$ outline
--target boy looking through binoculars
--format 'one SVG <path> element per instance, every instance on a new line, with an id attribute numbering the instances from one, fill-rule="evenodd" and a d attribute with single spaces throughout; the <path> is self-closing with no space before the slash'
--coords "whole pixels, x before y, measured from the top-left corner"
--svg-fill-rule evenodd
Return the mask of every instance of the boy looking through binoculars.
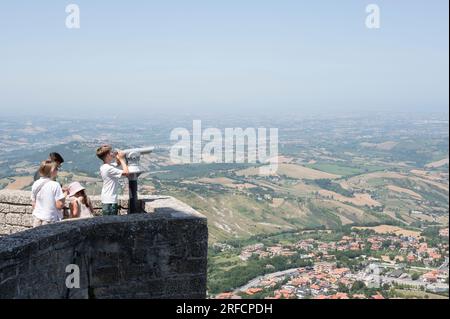
<path id="1" fill-rule="evenodd" d="M 120 178 L 129 176 L 129 172 L 126 160 L 126 153 L 119 151 L 114 153 L 110 145 L 103 145 L 97 149 L 96 154 L 99 159 L 103 161 L 103 165 L 100 167 L 100 171 L 103 182 L 101 197 L 102 205 L 102 211 L 103 215 L 118 215 L 118 198 L 119 182 Z M 120 169 L 113 165 L 114 161 L 123 168 Z"/>

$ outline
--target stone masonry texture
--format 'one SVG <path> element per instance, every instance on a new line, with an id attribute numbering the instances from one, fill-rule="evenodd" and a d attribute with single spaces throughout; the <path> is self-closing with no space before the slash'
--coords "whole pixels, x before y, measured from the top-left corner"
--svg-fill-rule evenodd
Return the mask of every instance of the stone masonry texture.
<path id="1" fill-rule="evenodd" d="M 0 191 L 0 231 L 3 235 L 0 239 L 0 299 L 151 299 L 158 298 L 199 299 L 206 297 L 208 231 L 206 218 L 185 204 L 171 197 L 147 196 L 142 198 L 142 206 L 145 212 L 141 214 L 126 215 L 127 204 L 125 199 L 121 200 L 122 216 L 97 217 L 83 220 L 71 220 L 31 229 L 31 214 L 30 193 L 20 191 Z M 65 271 L 68 265 L 76 265 L 79 269 L 80 288 L 67 288 L 66 280 L 74 275 Z M 99 207 L 98 199 L 93 199 L 94 206 Z"/>

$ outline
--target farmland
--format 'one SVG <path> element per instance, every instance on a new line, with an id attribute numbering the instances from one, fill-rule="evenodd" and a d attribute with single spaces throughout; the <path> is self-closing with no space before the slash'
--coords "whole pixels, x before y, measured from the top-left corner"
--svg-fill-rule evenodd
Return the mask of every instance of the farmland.
<path id="1" fill-rule="evenodd" d="M 140 128 L 139 135 L 134 136 L 136 146 L 156 143 L 157 149 L 149 158 L 143 158 L 142 163 L 149 171 L 140 177 L 140 192 L 175 196 L 193 207 L 208 217 L 211 243 L 238 238 L 244 239 L 255 235 L 288 230 L 323 227 L 336 230 L 346 225 L 367 226 L 376 224 L 414 227 L 418 229 L 430 225 L 448 225 L 448 121 L 430 121 L 427 126 L 413 118 L 398 116 L 390 118 L 348 118 L 330 121 L 284 119 L 279 121 L 280 139 L 278 171 L 270 175 L 260 175 L 261 163 L 225 163 L 175 164 L 170 160 L 168 142 L 159 134 L 153 135 Z M 89 122 L 77 122 L 80 126 L 80 133 L 76 140 L 35 151 L 31 150 L 8 153 L 0 164 L 0 188 L 19 189 L 30 189 L 31 177 L 41 160 L 51 151 L 60 151 L 67 159 L 57 180 L 64 185 L 76 180 L 84 184 L 91 195 L 100 194 L 102 184 L 98 172 L 100 163 L 94 152 L 97 142 L 87 140 Z M 117 147 L 129 147 L 127 140 L 131 140 L 130 131 L 123 127 L 109 138 L 117 141 Z M 22 148 L 28 132 L 34 131 L 29 128 L 22 133 L 21 142 L 15 147 Z M 239 126 L 242 119 L 223 122 L 228 127 Z M 157 132 L 169 132 L 169 123 L 158 128 Z M 123 193 L 127 191 L 127 182 L 122 182 Z M 61 132 L 56 127 L 47 132 Z M 262 127 L 271 123 L 258 122 Z M 30 134 L 29 141 L 36 137 Z"/>

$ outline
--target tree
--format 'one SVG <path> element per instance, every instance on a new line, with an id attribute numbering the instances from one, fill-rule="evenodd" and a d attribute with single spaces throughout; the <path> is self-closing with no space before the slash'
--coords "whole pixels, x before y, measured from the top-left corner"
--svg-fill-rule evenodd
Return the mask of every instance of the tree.
<path id="1" fill-rule="evenodd" d="M 349 290 L 347 286 L 342 283 L 339 283 L 338 286 L 338 292 L 345 293 L 349 293 Z"/>
<path id="2" fill-rule="evenodd" d="M 351 289 L 352 292 L 356 292 L 364 290 L 366 287 L 365 283 L 361 281 L 355 281 L 352 286 Z"/>
<path id="3" fill-rule="evenodd" d="M 413 273 L 411 277 L 413 281 L 414 280 L 415 281 L 419 279 L 420 275 L 420 274 L 416 272 L 414 273 Z"/>

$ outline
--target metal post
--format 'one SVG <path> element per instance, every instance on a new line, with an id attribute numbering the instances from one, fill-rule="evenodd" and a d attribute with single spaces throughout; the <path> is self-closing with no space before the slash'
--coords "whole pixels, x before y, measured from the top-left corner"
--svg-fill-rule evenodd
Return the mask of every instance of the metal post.
<path id="1" fill-rule="evenodd" d="M 141 212 L 138 208 L 138 186 L 137 179 L 129 179 L 129 214 L 136 214 Z"/>

